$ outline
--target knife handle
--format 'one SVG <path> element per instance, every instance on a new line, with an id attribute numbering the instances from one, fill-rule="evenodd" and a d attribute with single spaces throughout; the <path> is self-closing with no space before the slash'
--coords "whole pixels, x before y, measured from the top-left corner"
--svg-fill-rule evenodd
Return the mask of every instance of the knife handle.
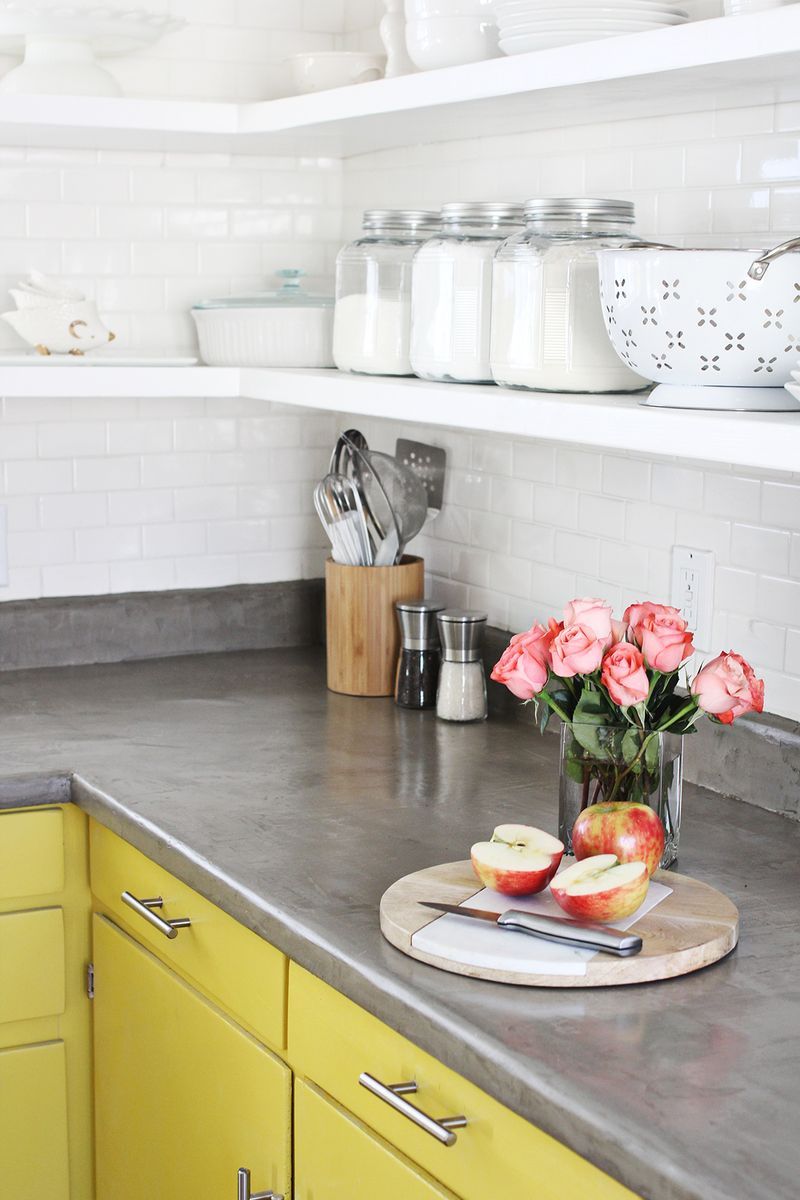
<path id="1" fill-rule="evenodd" d="M 511 909 L 498 916 L 497 925 L 503 928 L 515 930 L 561 944 L 594 951 L 598 951 L 624 957 L 638 954 L 642 948 L 642 939 L 637 935 L 598 925 L 584 925 L 577 921 Z"/>

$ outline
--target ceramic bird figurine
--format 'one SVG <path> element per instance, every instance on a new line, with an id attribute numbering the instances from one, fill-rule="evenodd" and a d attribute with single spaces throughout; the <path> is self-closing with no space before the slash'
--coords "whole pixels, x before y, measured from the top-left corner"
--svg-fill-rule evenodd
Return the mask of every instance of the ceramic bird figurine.
<path id="1" fill-rule="evenodd" d="M 17 306 L 16 310 L 0 314 L 3 320 L 13 328 L 17 334 L 41 355 L 62 354 L 81 356 L 87 351 L 115 340 L 115 334 L 106 327 L 99 316 L 95 303 L 87 298 L 83 292 L 54 282 L 37 272 L 32 272 L 28 280 L 20 282 L 10 293 Z"/>

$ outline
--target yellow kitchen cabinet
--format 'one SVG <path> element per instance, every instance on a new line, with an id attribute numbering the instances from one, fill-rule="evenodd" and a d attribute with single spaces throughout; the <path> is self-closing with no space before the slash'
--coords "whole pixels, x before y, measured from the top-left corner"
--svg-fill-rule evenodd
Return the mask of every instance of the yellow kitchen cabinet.
<path id="1" fill-rule="evenodd" d="M 534 1197 L 538 1200 L 636 1200 L 634 1194 L 549 1135 L 541 1131 L 293 962 L 290 968 L 289 1007 L 289 1059 L 297 1075 L 314 1084 L 436 1180 L 464 1200 L 486 1200 L 487 1196 Z M 416 1091 L 401 1098 L 414 1106 L 414 1111 L 397 1112 L 388 1084 L 416 1083 Z M 464 1126 L 444 1127 L 443 1119 L 465 1117 Z M 363 1074 L 370 1076 L 381 1096 L 359 1082 Z M 433 1119 L 424 1129 L 421 1114 Z"/>
<path id="2" fill-rule="evenodd" d="M 90 913 L 87 817 L 70 804 L 0 812 L 0 1196 L 5 1200 L 93 1200 L 93 1181 L 90 1005 L 85 984 L 89 955 Z"/>
<path id="3" fill-rule="evenodd" d="M 66 1066 L 63 1041 L 56 1041 L 43 1044 L 11 1048 L 0 1051 L 0 1196 L 9 1200 L 70 1200 L 69 1154 L 67 1124 Z"/>
<path id="4" fill-rule="evenodd" d="M 236 1200 L 238 1168 L 251 1170 L 253 1193 L 271 1190 L 289 1196 L 291 1183 L 291 1072 L 275 1055 L 227 1017 L 173 971 L 106 918 L 93 917 L 95 981 L 94 1018 L 95 1108 L 97 1200 L 162 1200 L 167 1197 L 190 1197 L 194 1200 Z"/>
<path id="5" fill-rule="evenodd" d="M 295 1152 L 295 1200 L 430 1200 L 454 1200 L 451 1193 L 445 1191 L 398 1154 L 357 1120 L 313 1087 L 299 1081 L 295 1085 L 294 1122 Z"/>

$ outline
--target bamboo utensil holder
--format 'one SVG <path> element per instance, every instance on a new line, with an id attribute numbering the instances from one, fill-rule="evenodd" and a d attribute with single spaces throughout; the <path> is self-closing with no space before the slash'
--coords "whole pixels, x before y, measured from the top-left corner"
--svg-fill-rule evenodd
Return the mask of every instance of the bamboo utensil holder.
<path id="1" fill-rule="evenodd" d="M 359 567 L 338 564 L 329 559 L 326 564 L 327 687 L 334 692 L 360 696 L 389 696 L 393 694 L 400 641 L 394 606 L 395 601 L 421 599 L 424 594 L 424 561 L 419 557 L 405 556 L 398 565 L 387 567 Z"/>

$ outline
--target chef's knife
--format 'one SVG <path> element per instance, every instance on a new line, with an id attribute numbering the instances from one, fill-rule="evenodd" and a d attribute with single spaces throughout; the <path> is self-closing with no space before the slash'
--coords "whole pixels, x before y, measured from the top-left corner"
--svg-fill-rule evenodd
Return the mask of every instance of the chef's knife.
<path id="1" fill-rule="evenodd" d="M 511 909 L 499 914 L 483 910 L 443 903 L 420 901 L 421 905 L 441 912 L 489 922 L 500 928 L 528 934 L 553 942 L 589 950 L 604 952 L 623 957 L 634 955 L 642 950 L 642 939 L 637 935 L 599 924 L 586 924 L 570 919 Z"/>

